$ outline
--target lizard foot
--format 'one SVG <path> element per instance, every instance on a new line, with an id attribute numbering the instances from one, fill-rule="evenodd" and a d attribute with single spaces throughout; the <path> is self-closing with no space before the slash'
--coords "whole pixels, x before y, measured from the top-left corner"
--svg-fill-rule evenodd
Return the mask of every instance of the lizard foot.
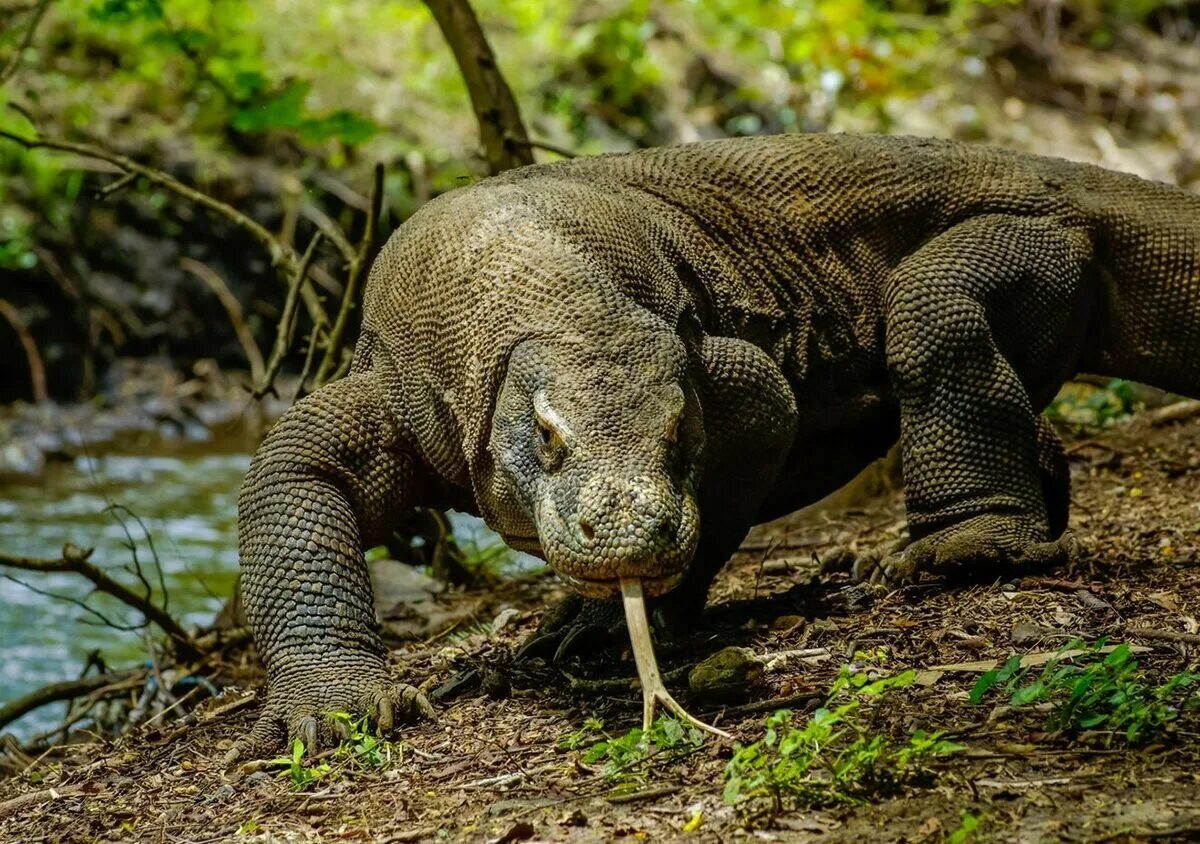
<path id="1" fill-rule="evenodd" d="M 846 545 L 838 546 L 820 555 L 820 570 L 822 574 L 838 572 L 848 573 L 853 581 L 869 581 L 873 572 L 883 559 L 901 552 L 909 545 L 910 540 L 906 532 L 902 537 L 891 541 L 883 542 L 873 548 L 862 550 Z"/>
<path id="2" fill-rule="evenodd" d="M 902 549 L 862 558 L 864 564 L 855 571 L 856 577 L 875 583 L 900 584 L 914 581 L 923 572 L 954 577 L 976 578 L 1016 571 L 1042 570 L 1066 564 L 1078 558 L 1079 544 L 1070 531 L 1064 532 L 1059 538 L 1047 541 L 1042 536 L 1042 531 L 1009 517 L 985 515 L 972 518 L 912 542 Z"/>
<path id="3" fill-rule="evenodd" d="M 553 662 L 560 662 L 575 653 L 592 652 L 609 649 L 627 640 L 625 617 L 620 602 L 594 599 L 571 594 L 550 609 L 535 632 L 530 635 L 517 651 L 516 658 L 551 657 Z"/>
<path id="4" fill-rule="evenodd" d="M 550 657 L 553 662 L 560 662 L 573 655 L 593 653 L 625 646 L 629 641 L 624 611 L 619 601 L 599 600 L 571 594 L 550 609 L 538 629 L 519 647 L 516 658 Z M 690 626 L 693 630 L 695 621 L 703 607 L 703 594 L 698 607 L 690 590 L 680 589 L 651 601 L 651 616 L 657 640 L 667 646 L 684 638 Z"/>
<path id="5" fill-rule="evenodd" d="M 280 678 L 270 685 L 268 701 L 263 712 L 249 732 L 238 740 L 224 759 L 224 766 L 277 753 L 297 739 L 303 741 L 306 753 L 314 753 L 350 737 L 345 719 L 333 717 L 333 713 L 345 712 L 356 718 L 366 715 L 385 733 L 397 723 L 436 717 L 433 709 L 423 693 L 411 685 L 394 683 L 387 675 L 385 668 L 357 676 L 340 669 L 338 674 L 309 672 L 299 681 Z"/>

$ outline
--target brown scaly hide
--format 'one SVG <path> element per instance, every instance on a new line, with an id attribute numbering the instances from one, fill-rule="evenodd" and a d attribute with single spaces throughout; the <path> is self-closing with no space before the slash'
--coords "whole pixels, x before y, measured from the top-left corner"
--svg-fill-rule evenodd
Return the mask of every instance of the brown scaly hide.
<path id="1" fill-rule="evenodd" d="M 536 550 L 586 595 L 611 593 L 617 576 L 644 577 L 666 616 L 694 625 L 712 578 L 752 524 L 807 504 L 844 482 L 901 435 L 911 542 L 854 561 L 861 577 L 904 579 L 922 570 L 1053 564 L 1075 547 L 1062 530 L 1069 491 L 1060 444 L 1036 413 L 1064 379 L 1080 369 L 1142 380 L 1181 393 L 1200 395 L 1200 197 L 1088 166 L 970 145 L 904 138 L 811 135 L 728 140 L 523 168 L 432 201 L 395 234 L 372 269 L 353 374 L 300 402 L 269 435 L 244 483 L 240 521 L 244 601 L 270 676 L 268 710 L 237 752 L 248 755 L 296 734 L 315 744 L 331 737 L 321 712 L 341 708 L 390 720 L 424 709 L 413 688 L 394 684 L 385 668 L 360 549 L 409 506 L 454 506 L 479 512 L 515 545 Z M 565 632 L 604 617 L 610 604 L 578 600 L 550 626 Z"/>

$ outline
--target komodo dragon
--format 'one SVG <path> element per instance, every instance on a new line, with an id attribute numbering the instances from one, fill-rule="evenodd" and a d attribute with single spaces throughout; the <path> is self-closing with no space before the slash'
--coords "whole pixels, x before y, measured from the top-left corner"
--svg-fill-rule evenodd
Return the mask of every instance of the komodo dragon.
<path id="1" fill-rule="evenodd" d="M 1077 371 L 1130 378 L 1200 397 L 1200 195 L 1090 166 L 961 143 L 894 137 L 807 135 L 721 140 L 521 168 L 449 193 L 427 204 L 394 234 L 373 266 L 365 292 L 362 331 L 350 373 L 294 405 L 266 437 L 241 488 L 239 524 L 244 604 L 268 674 L 268 705 L 233 756 L 255 754 L 298 734 L 312 743 L 332 740 L 329 709 L 371 715 L 384 727 L 429 707 L 417 691 L 390 678 L 361 549 L 385 538 L 404 510 L 418 505 L 476 512 L 512 546 L 538 553 L 580 594 L 558 614 L 558 628 L 586 625 L 623 577 L 638 577 L 666 615 L 695 623 L 712 579 L 753 525 L 795 510 L 841 485 L 900 437 L 911 543 L 860 560 L 860 574 L 898 580 L 923 572 L 1051 564 L 1069 558 L 1067 466 L 1060 443 L 1038 410 Z"/>

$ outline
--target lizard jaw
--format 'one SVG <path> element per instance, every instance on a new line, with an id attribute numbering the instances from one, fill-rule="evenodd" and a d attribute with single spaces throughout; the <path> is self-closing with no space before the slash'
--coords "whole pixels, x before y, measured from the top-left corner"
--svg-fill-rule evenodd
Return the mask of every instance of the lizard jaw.
<path id="1" fill-rule="evenodd" d="M 588 598 L 605 599 L 615 598 L 621 594 L 621 579 L 615 578 L 600 580 L 586 579 L 559 572 L 559 576 L 576 592 Z M 681 571 L 667 576 L 640 578 L 645 596 L 656 597 L 665 594 L 675 588 L 683 578 L 686 573 Z"/>

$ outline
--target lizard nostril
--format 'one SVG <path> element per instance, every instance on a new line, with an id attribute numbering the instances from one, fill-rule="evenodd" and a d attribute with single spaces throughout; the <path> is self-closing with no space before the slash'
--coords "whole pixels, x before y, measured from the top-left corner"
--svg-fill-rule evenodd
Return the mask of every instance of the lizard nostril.
<path id="1" fill-rule="evenodd" d="M 595 538 L 595 532 L 593 526 L 587 521 L 583 519 L 579 519 L 579 528 L 584 539 L 590 542 Z"/>

